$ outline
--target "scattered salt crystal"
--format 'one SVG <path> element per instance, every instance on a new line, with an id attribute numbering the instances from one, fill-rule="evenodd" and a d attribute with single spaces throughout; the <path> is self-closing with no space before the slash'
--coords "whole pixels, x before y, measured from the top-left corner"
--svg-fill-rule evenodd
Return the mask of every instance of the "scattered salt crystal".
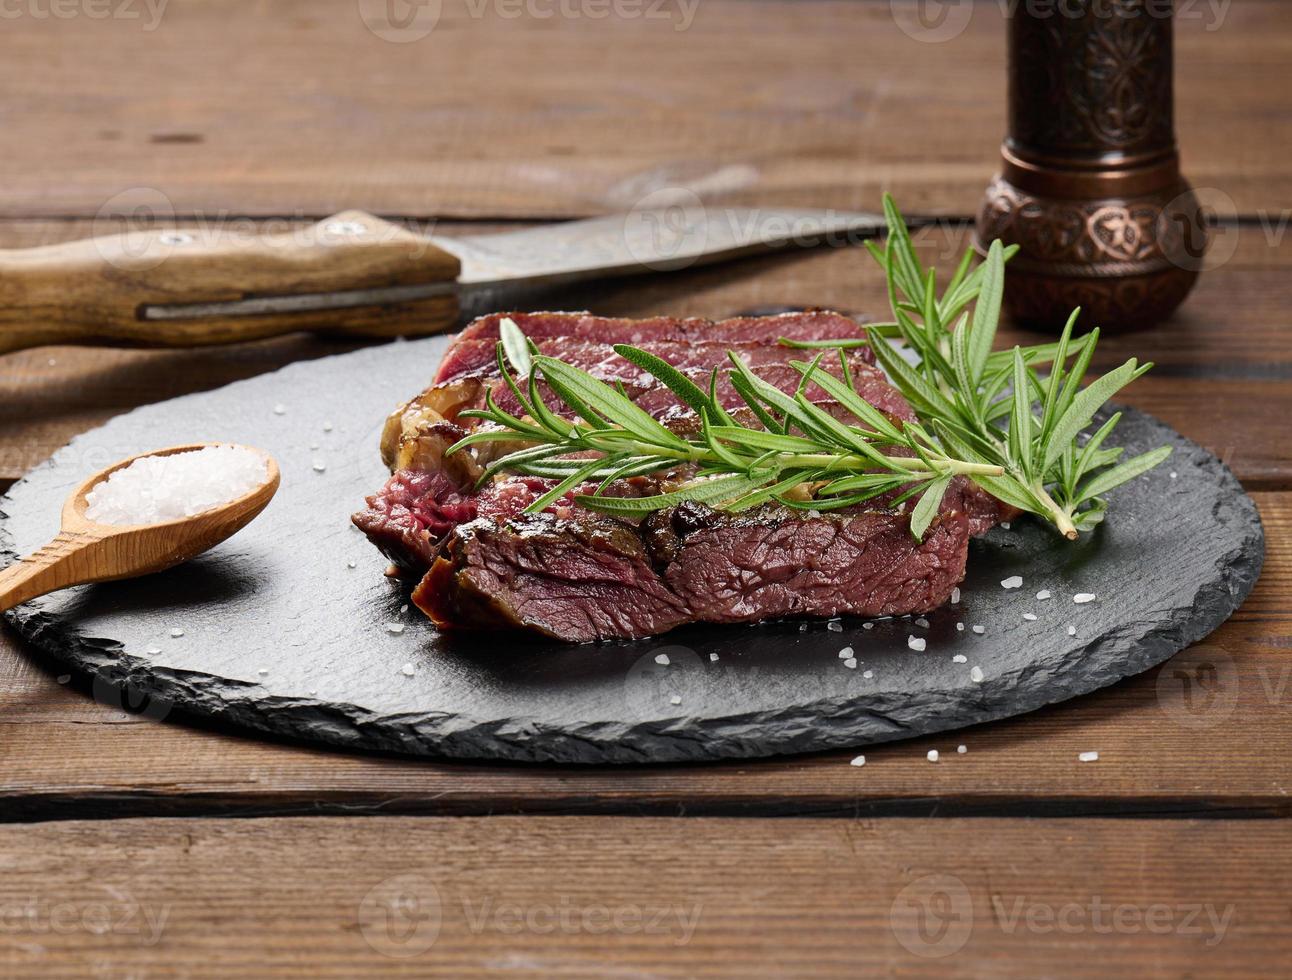
<path id="1" fill-rule="evenodd" d="M 908 639 L 908 647 L 912 650 L 920 652 L 924 651 L 926 648 L 926 643 L 925 639 L 913 636 L 909 636 Z"/>
<path id="2" fill-rule="evenodd" d="M 317 442 L 312 442 L 309 447 L 311 451 L 317 451 L 320 447 Z"/>
<path id="3" fill-rule="evenodd" d="M 1067 628 L 1067 636 L 1076 636 L 1077 632 L 1075 625 L 1069 625 Z"/>
<path id="4" fill-rule="evenodd" d="M 1010 530 L 1011 526 L 1010 522 L 1001 522 L 1000 526 L 1005 530 Z"/>
<path id="5" fill-rule="evenodd" d="M 71 674 L 62 674 L 57 677 L 57 683 L 61 685 L 65 685 L 69 683 L 71 679 Z"/>
<path id="6" fill-rule="evenodd" d="M 927 760 L 930 762 L 935 763 L 939 761 L 939 752 L 935 748 L 927 751 Z"/>
<path id="7" fill-rule="evenodd" d="M 323 432 L 329 432 L 333 431 L 333 424 L 329 421 L 325 421 L 322 426 Z"/>
<path id="8" fill-rule="evenodd" d="M 709 658 L 711 662 L 715 662 L 719 660 L 719 654 L 714 652 L 709 653 Z"/>
<path id="9" fill-rule="evenodd" d="M 194 516 L 246 495 L 266 482 L 267 470 L 265 457 L 251 450 L 234 446 L 210 446 L 199 450 L 138 459 L 97 484 L 86 496 L 86 519 L 108 525 L 148 525 Z"/>
<path id="10" fill-rule="evenodd" d="M 1050 599 L 1052 595 L 1051 591 L 1047 589 L 1043 589 L 1036 593 L 1036 599 L 1042 601 Z"/>
<path id="11" fill-rule="evenodd" d="M 1099 753 L 1096 751 L 1086 751 L 1079 754 L 1077 759 L 1081 762 L 1089 762 L 1098 761 L 1099 757 Z"/>
<path id="12" fill-rule="evenodd" d="M 1001 581 L 1001 587 L 1007 590 L 1020 588 L 1023 584 L 1023 579 L 1021 576 L 1015 575 Z"/>
<path id="13" fill-rule="evenodd" d="M 1083 604 L 1091 602 L 1097 598 L 1095 594 L 1087 593 L 1079 593 L 1073 596 L 1073 602 L 1077 604 Z"/>
<path id="14" fill-rule="evenodd" d="M 347 568 L 352 569 L 356 568 L 357 563 L 354 561 L 347 561 Z"/>
<path id="15" fill-rule="evenodd" d="M 841 623 L 836 621 L 832 621 L 827 624 L 827 629 L 834 632 L 842 632 L 843 628 Z"/>
<path id="16" fill-rule="evenodd" d="M 405 614 L 408 612 L 409 606 L 407 603 L 401 605 L 400 610 L 400 614 Z"/>
<path id="17" fill-rule="evenodd" d="M 321 461 L 317 460 L 312 463 L 312 471 L 320 473 L 325 472 L 326 468 L 326 464 Z"/>
<path id="18" fill-rule="evenodd" d="M 844 666 L 849 669 L 856 669 L 858 662 L 856 658 L 849 657 L 851 658 L 844 660 Z"/>
<path id="19" fill-rule="evenodd" d="M 862 624 L 862 628 L 868 630 L 873 629 L 874 624 L 871 622 L 866 622 Z"/>
<path id="20" fill-rule="evenodd" d="M 846 659 L 852 657 L 854 652 L 853 648 L 851 646 L 847 646 L 839 650 L 838 655 L 839 659 Z"/>
<path id="21" fill-rule="evenodd" d="M 930 624 L 926 618 L 921 617 L 915 621 L 915 624 L 920 627 L 925 629 L 929 628 Z"/>
<path id="22" fill-rule="evenodd" d="M 808 628 L 808 623 L 801 623 L 799 626 L 799 632 L 806 632 Z"/>
<path id="23" fill-rule="evenodd" d="M 962 654 L 957 654 L 952 657 L 953 663 L 962 664 L 967 663 L 967 657 Z"/>
<path id="24" fill-rule="evenodd" d="M 1037 617 L 1034 613 L 1028 612 L 1023 614 L 1023 619 L 1029 621 L 1036 621 Z"/>
<path id="25" fill-rule="evenodd" d="M 404 676 L 411 677 L 415 675 L 415 666 L 411 663 L 407 663 L 401 668 L 401 672 Z"/>
<path id="26" fill-rule="evenodd" d="M 866 759 L 864 755 L 859 755 L 850 760 L 850 765 L 854 767 L 861 767 L 865 765 Z"/>
<path id="27" fill-rule="evenodd" d="M 985 633 L 985 627 L 979 625 L 975 625 L 971 628 L 973 632 L 980 635 Z"/>
<path id="28" fill-rule="evenodd" d="M 161 649 L 155 646 L 149 646 L 146 651 L 149 655 L 157 655 L 161 653 Z"/>
<path id="29" fill-rule="evenodd" d="M 307 693 L 312 696 L 318 695 L 317 694 L 317 689 L 309 689 Z"/>
<path id="30" fill-rule="evenodd" d="M 1178 478 L 1178 473 L 1174 471 L 1172 471 L 1169 475 L 1170 479 L 1174 479 L 1173 480 Z"/>
<path id="31" fill-rule="evenodd" d="M 967 753 L 967 746 L 963 744 L 957 746 L 957 754 L 963 754 Z"/>
<path id="32" fill-rule="evenodd" d="M 661 653 L 654 658 L 656 663 L 660 665 L 669 665 L 671 661 L 667 654 Z"/>
<path id="33" fill-rule="evenodd" d="M 869 669 L 864 671 L 862 675 L 864 679 L 872 679 L 874 675 L 874 671 Z"/>
<path id="34" fill-rule="evenodd" d="M 268 669 L 260 668 L 258 671 L 258 675 L 263 676 L 267 676 L 269 672 Z"/>
<path id="35" fill-rule="evenodd" d="M 961 591 L 959 587 L 957 587 L 952 590 L 950 602 L 954 604 L 960 602 L 961 596 Z"/>
<path id="36" fill-rule="evenodd" d="M 963 632 L 965 630 L 965 626 L 963 622 L 957 622 L 956 627 L 957 631 Z"/>
<path id="37" fill-rule="evenodd" d="M 681 705 L 681 697 L 678 695 L 673 695 L 670 699 L 670 704 L 675 705 Z"/>
<path id="38" fill-rule="evenodd" d="M 169 630 L 169 635 L 173 638 L 179 638 L 184 636 L 184 630 L 180 628 L 173 628 Z"/>
<path id="39" fill-rule="evenodd" d="M 386 624 L 387 631 L 393 634 L 401 634 L 405 629 L 405 625 L 401 623 L 394 622 Z"/>
<path id="40" fill-rule="evenodd" d="M 280 403 L 273 406 L 273 413 L 280 416 L 286 414 L 287 410 L 286 406 Z"/>
<path id="41" fill-rule="evenodd" d="M 984 679 L 984 674 L 980 666 L 975 666 L 971 669 L 970 676 L 971 681 L 975 683 L 981 683 Z"/>

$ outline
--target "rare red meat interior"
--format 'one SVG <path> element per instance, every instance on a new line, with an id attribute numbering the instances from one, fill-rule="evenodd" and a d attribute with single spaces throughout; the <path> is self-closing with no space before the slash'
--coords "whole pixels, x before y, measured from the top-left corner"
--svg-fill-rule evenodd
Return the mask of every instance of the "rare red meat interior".
<path id="1" fill-rule="evenodd" d="M 479 484 L 491 444 L 445 456 L 445 451 L 479 423 L 461 412 L 483 406 L 488 392 L 509 412 L 518 406 L 499 370 L 496 349 L 502 320 L 509 317 L 541 351 L 619 388 L 640 407 L 675 431 L 694 430 L 696 419 L 663 384 L 613 351 L 616 343 L 646 349 L 705 387 L 714 369 L 724 370 L 733 351 L 759 378 L 791 394 L 802 380 L 789 361 L 802 359 L 802 351 L 779 344 L 777 339 L 824 340 L 858 337 L 859 325 L 836 312 L 812 312 L 719 321 L 665 318 L 633 320 L 564 313 L 496 314 L 474 321 L 450 346 L 430 387 L 390 415 L 380 450 L 393 475 L 353 520 L 405 575 L 421 578 L 413 600 L 442 629 L 525 629 L 570 642 L 648 636 L 694 622 L 741 623 L 785 617 L 886 616 L 928 612 L 944 604 L 964 576 L 969 538 L 990 528 L 1000 517 L 999 504 L 967 481 L 957 477 L 922 540 L 911 535 L 909 504 L 893 508 L 878 502 L 819 514 L 774 504 L 732 514 L 691 501 L 629 520 L 588 510 L 568 495 L 537 514 L 524 511 L 556 481 L 504 474 Z M 862 347 L 827 370 L 849 381 L 862 398 L 894 420 L 914 420 L 914 413 Z M 651 496 L 689 478 L 676 470 L 620 481 L 606 491 L 621 496 Z M 725 380 L 716 389 L 725 408 L 738 411 L 744 402 Z M 806 395 L 828 411 L 836 407 L 825 391 L 812 386 Z"/>

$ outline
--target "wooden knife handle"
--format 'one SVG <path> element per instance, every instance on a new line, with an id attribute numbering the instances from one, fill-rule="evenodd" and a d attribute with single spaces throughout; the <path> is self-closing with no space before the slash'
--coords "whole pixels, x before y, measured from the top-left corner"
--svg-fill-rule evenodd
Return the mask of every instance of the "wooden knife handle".
<path id="1" fill-rule="evenodd" d="M 152 229 L 24 250 L 0 250 L 0 353 L 41 345 L 100 343 L 131 346 L 191 346 L 252 340 L 300 330 L 315 330 L 383 337 L 433 333 L 454 326 L 459 311 L 454 293 L 413 301 L 326 311 L 205 316 L 198 318 L 152 320 L 142 317 L 145 307 L 237 301 L 261 296 L 336 292 L 455 281 L 459 272 L 459 260 L 423 237 L 364 212 L 349 211 L 298 230 L 262 236 L 227 225 L 218 229 Z"/>

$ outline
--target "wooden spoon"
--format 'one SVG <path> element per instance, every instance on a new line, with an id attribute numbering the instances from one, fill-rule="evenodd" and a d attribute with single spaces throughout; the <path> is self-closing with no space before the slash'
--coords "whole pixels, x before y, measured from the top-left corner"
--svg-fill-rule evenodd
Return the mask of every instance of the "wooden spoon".
<path id="1" fill-rule="evenodd" d="M 245 495 L 194 516 L 146 525 L 106 525 L 86 519 L 87 494 L 114 472 L 141 458 L 191 452 L 223 443 L 201 443 L 148 452 L 122 461 L 89 478 L 69 497 L 63 508 L 61 531 L 48 546 L 0 571 L 0 611 L 69 586 L 134 577 L 165 570 L 199 555 L 242 529 L 263 510 L 280 486 L 280 474 L 276 462 L 265 453 L 242 446 L 266 458 L 266 482 Z"/>

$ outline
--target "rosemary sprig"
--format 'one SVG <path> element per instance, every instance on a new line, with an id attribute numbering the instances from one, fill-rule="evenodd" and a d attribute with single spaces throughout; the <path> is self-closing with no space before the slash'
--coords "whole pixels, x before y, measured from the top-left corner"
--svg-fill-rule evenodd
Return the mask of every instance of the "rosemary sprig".
<path id="1" fill-rule="evenodd" d="M 1123 449 L 1104 446 L 1121 417 L 1115 413 L 1084 443 L 1081 434 L 1112 395 L 1153 367 L 1133 359 L 1081 388 L 1099 337 L 1099 329 L 1075 338 L 1072 333 L 1080 311 L 1073 311 L 1057 343 L 993 352 L 1005 284 L 1004 267 L 1014 250 L 994 241 L 984 262 L 970 273 L 973 251 L 968 249 L 940 300 L 937 296 L 935 271 L 920 264 L 902 216 L 888 194 L 883 201 L 890 234 L 883 249 L 868 241 L 867 247 L 886 274 L 897 336 L 919 356 L 915 365 L 908 363 L 883 331 L 869 331 L 867 338 L 879 362 L 947 451 L 963 459 L 1002 466 L 1004 476 L 975 476 L 975 482 L 1000 500 L 1046 519 L 1071 540 L 1103 519 L 1107 506 L 1105 493 L 1156 466 L 1170 455 L 1168 446 L 1122 461 Z M 1035 369 L 1049 363 L 1050 374 L 1043 376 Z M 972 315 L 964 311 L 973 299 Z"/>
<path id="2" fill-rule="evenodd" d="M 854 505 L 888 494 L 892 505 L 919 496 L 911 512 L 911 533 L 922 538 L 954 476 L 1000 477 L 1005 471 L 997 464 L 957 459 L 945 453 L 936 438 L 917 422 L 899 426 L 856 394 L 852 387 L 821 368 L 822 354 L 811 362 L 792 362 L 802 381 L 792 396 L 761 380 L 733 353 L 729 378 L 758 424 L 744 424 L 723 408 L 716 394 L 717 370 L 711 375 L 708 392 L 660 358 L 636 347 L 618 344 L 615 351 L 663 383 L 700 418 L 700 432 L 684 438 L 666 428 L 617 390 L 561 360 L 539 354 L 510 320 L 503 320 L 498 365 L 521 409 L 520 416 L 506 412 L 489 394 L 485 408 L 462 413 L 490 422 L 449 448 L 449 453 L 490 442 L 525 443 L 485 467 L 481 482 L 504 470 L 551 479 L 557 482 L 526 509 L 537 513 L 584 484 L 598 483 L 596 492 L 575 497 L 582 506 L 613 514 L 635 517 L 685 501 L 698 501 L 730 511 L 742 511 L 773 500 L 804 510 L 830 510 Z M 685 467 L 678 487 L 666 493 L 637 497 L 610 496 L 603 492 L 616 480 Z M 811 384 L 820 385 L 854 417 L 852 422 L 840 421 L 806 397 Z M 542 381 L 561 402 L 560 414 L 546 403 L 537 382 Z"/>
<path id="3" fill-rule="evenodd" d="M 636 405 L 623 392 L 560 360 L 540 354 L 510 319 L 502 322 L 497 364 L 520 408 L 520 415 L 505 412 L 489 394 L 484 408 L 463 413 L 489 423 L 449 448 L 450 453 L 485 443 L 522 443 L 485 467 L 482 482 L 505 470 L 556 481 L 526 510 L 537 513 L 576 489 L 595 482 L 596 490 L 574 498 L 587 508 L 632 517 L 689 500 L 736 512 L 773 501 L 812 512 L 849 507 L 887 495 L 886 506 L 918 497 L 911 512 L 911 532 L 921 539 L 938 511 L 945 491 L 956 475 L 966 475 L 998 499 L 1048 520 L 1069 539 L 1101 521 L 1106 509 L 1104 493 L 1154 467 L 1170 454 L 1163 447 L 1122 462 L 1122 450 L 1104 445 L 1120 418 L 1118 413 L 1083 443 L 1081 434 L 1107 399 L 1151 367 L 1133 360 L 1082 388 L 1099 331 L 1074 338 L 1075 310 L 1058 342 L 1008 351 L 992 351 L 1003 298 L 1005 263 L 1015 250 L 995 242 L 976 269 L 969 249 L 939 298 L 935 272 L 920 263 L 899 211 L 889 196 L 883 201 L 890 231 L 883 250 L 868 242 L 871 253 L 885 271 L 894 321 L 869 327 L 865 336 L 793 345 L 833 349 L 841 363 L 843 381 L 820 366 L 832 350 L 822 350 L 810 362 L 791 362 L 802 378 L 793 395 L 762 381 L 733 353 L 728 378 L 754 422 L 742 422 L 720 405 L 715 368 L 706 390 L 657 356 L 625 344 L 613 348 L 668 388 L 700 421 L 700 433 L 676 435 Z M 860 398 L 852 388 L 845 348 L 866 344 L 919 416 L 919 422 L 896 422 Z M 617 480 L 679 470 L 676 490 L 644 497 L 613 496 L 606 492 Z M 806 397 L 811 384 L 823 388 L 852 418 L 842 422 Z M 539 381 L 562 403 L 555 409 L 544 402 Z M 913 364 L 892 343 L 899 338 L 916 355 Z M 1037 366 L 1051 364 L 1049 375 L 1040 376 Z"/>

